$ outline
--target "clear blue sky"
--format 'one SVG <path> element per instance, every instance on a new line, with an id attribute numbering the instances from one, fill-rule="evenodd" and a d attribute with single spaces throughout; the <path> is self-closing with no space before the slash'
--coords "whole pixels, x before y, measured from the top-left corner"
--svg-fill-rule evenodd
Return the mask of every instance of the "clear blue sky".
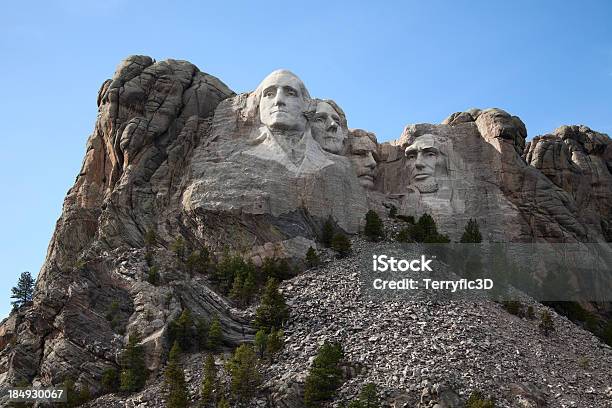
<path id="1" fill-rule="evenodd" d="M 131 54 L 147 54 L 158 60 L 169 58 L 190 60 L 202 70 L 218 77 L 236 92 L 251 91 L 266 74 L 277 68 L 289 68 L 301 77 L 313 96 L 335 99 L 347 113 L 349 126 L 372 130 L 382 141 L 397 138 L 406 123 L 439 122 L 450 113 L 475 107 L 499 107 L 523 118 L 531 138 L 563 124 L 583 124 L 612 135 L 612 3 L 608 1 L 395 1 L 310 1 L 304 2 L 256 1 L 175 2 L 111 0 L 101 1 L 64 0 L 48 2 L 12 1 L 3 4 L 0 37 L 0 177 L 2 183 L 0 253 L 2 280 L 0 284 L 0 317 L 8 314 L 10 288 L 24 269 L 38 274 L 64 197 L 79 171 L 87 137 L 95 123 L 97 90 L 103 81 L 111 76 L 120 60 Z"/>

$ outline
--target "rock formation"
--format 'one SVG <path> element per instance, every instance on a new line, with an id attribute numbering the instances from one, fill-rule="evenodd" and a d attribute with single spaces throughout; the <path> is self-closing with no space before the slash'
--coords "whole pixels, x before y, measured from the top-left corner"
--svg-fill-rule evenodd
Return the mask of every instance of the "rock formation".
<path id="1" fill-rule="evenodd" d="M 112 79 L 104 82 L 98 94 L 98 118 L 88 142 L 82 168 L 66 199 L 37 282 L 33 305 L 13 314 L 0 325 L 0 384 L 3 388 L 22 380 L 44 385 L 57 384 L 69 377 L 98 394 L 103 370 L 114 366 L 130 332 L 139 332 L 147 355 L 148 368 L 154 372 L 163 365 L 168 348 L 169 323 L 187 308 L 199 316 L 220 318 L 227 347 L 252 339 L 251 312 L 240 310 L 213 288 L 206 276 L 182 269 L 170 247 L 179 237 L 190 252 L 206 247 L 216 256 L 232 252 L 259 264 L 266 258 L 301 259 L 310 246 L 315 246 L 324 221 L 331 219 L 336 229 L 352 235 L 360 231 L 366 211 L 395 207 L 404 215 L 432 214 L 442 230 L 457 240 L 470 217 L 478 220 L 486 240 L 530 242 L 603 242 L 612 238 L 612 144 L 607 136 L 584 127 L 566 126 L 526 143 L 527 131 L 520 119 L 496 108 L 455 113 L 439 125 L 426 124 L 408 125 L 397 141 L 378 144 L 375 134 L 359 129 L 349 129 L 344 111 L 333 101 L 312 98 L 303 82 L 292 72 L 281 70 L 269 74 L 253 92 L 237 95 L 224 84 L 186 61 L 155 61 L 145 56 L 131 56 L 119 65 Z M 147 282 L 148 258 L 154 258 L 163 284 L 156 286 Z M 114 324 L 121 328 L 119 334 L 105 316 L 112 302 L 118 304 Z M 147 234 L 154 232 L 155 244 L 146 241 Z M 303 354 L 291 352 L 292 359 Z"/>

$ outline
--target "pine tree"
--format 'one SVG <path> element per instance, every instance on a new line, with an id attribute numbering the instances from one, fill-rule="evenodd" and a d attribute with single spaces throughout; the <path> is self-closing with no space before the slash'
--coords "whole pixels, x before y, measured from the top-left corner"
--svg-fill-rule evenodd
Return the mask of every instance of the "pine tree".
<path id="1" fill-rule="evenodd" d="M 464 232 L 460 240 L 461 243 L 482 243 L 482 236 L 479 230 L 479 225 L 474 219 L 470 219 L 465 227 Z"/>
<path id="2" fill-rule="evenodd" d="M 325 342 L 318 351 L 306 378 L 304 392 L 304 402 L 307 407 L 319 407 L 324 402 L 332 398 L 335 392 L 342 383 L 342 371 L 339 365 L 344 355 L 342 348 L 339 344 Z"/>
<path id="3" fill-rule="evenodd" d="M 218 317 L 214 316 L 208 330 L 207 348 L 214 351 L 218 349 L 222 344 L 223 338 L 222 328 Z"/>
<path id="4" fill-rule="evenodd" d="M 170 248 L 177 256 L 181 261 L 184 260 L 186 248 L 185 250 L 185 242 L 183 238 L 179 236 L 171 245 Z"/>
<path id="5" fill-rule="evenodd" d="M 149 269 L 147 279 L 148 282 L 153 285 L 156 286 L 158 285 L 160 280 L 159 269 L 157 266 L 151 266 Z"/>
<path id="6" fill-rule="evenodd" d="M 363 408 L 378 408 L 381 406 L 379 397 L 378 396 L 375 384 L 371 383 L 367 383 L 362 389 L 359 398 L 360 403 Z"/>
<path id="7" fill-rule="evenodd" d="M 144 385 L 146 381 L 147 373 L 144 357 L 144 353 L 141 346 L 139 344 L 139 339 L 137 335 L 129 335 L 128 344 L 121 357 L 121 365 L 122 369 L 120 379 L 120 390 L 126 392 L 134 392 L 140 390 Z"/>
<path id="8" fill-rule="evenodd" d="M 192 341 L 195 337 L 194 332 L 193 321 L 190 310 L 186 308 L 177 319 L 172 321 L 169 326 L 169 336 L 171 342 L 178 341 L 181 349 L 186 351 L 191 349 L 192 345 Z"/>
<path id="9" fill-rule="evenodd" d="M 365 216 L 366 222 L 364 232 L 367 238 L 371 241 L 377 241 L 384 238 L 384 226 L 382 221 L 376 212 L 370 209 Z"/>
<path id="10" fill-rule="evenodd" d="M 153 228 L 147 230 L 144 236 L 144 240 L 145 246 L 148 250 L 149 249 L 157 243 L 157 239 L 155 231 Z"/>
<path id="11" fill-rule="evenodd" d="M 169 408 L 183 408 L 188 407 L 188 395 L 183 368 L 179 361 L 181 352 L 179 344 L 176 340 L 170 352 L 168 363 L 165 372 L 165 383 L 168 391 L 167 406 Z"/>
<path id="12" fill-rule="evenodd" d="M 261 384 L 261 376 L 259 372 L 258 359 L 253 349 L 250 345 L 242 343 L 235 351 L 227 366 L 228 371 L 231 377 L 231 387 L 232 397 L 239 403 L 243 404 L 250 400 L 254 395 L 258 386 Z"/>
<path id="13" fill-rule="evenodd" d="M 284 345 L 284 333 L 282 329 L 275 330 L 275 328 L 272 328 L 270 333 L 267 338 L 267 345 L 266 352 L 270 357 L 281 350 Z"/>
<path id="14" fill-rule="evenodd" d="M 334 226 L 331 217 L 327 219 L 327 220 L 324 224 L 322 229 L 321 240 L 324 246 L 328 248 L 331 247 L 334 234 Z"/>
<path id="15" fill-rule="evenodd" d="M 102 379 L 102 387 L 105 393 L 112 393 L 118 390 L 120 385 L 119 381 L 119 377 L 116 368 L 108 368 L 103 372 Z"/>
<path id="16" fill-rule="evenodd" d="M 217 400 L 217 396 L 215 393 L 218 386 L 218 370 L 215 365 L 215 362 L 213 354 L 208 354 L 205 360 L 203 371 L 203 377 L 201 389 L 201 400 L 204 405 L 213 404 Z"/>
<path id="17" fill-rule="evenodd" d="M 267 331 L 264 329 L 259 329 L 256 333 L 254 341 L 254 346 L 255 350 L 261 359 L 262 359 L 267 348 L 268 336 Z"/>
<path id="18" fill-rule="evenodd" d="M 351 248 L 351 243 L 347 236 L 341 233 L 334 234 L 332 241 L 332 249 L 336 251 L 340 257 L 346 257 L 350 254 Z"/>
<path id="19" fill-rule="evenodd" d="M 308 268 L 312 268 L 318 266 L 320 263 L 320 259 L 316 251 L 313 247 L 310 247 L 307 252 L 306 255 L 305 259 L 305 263 Z"/>
<path id="20" fill-rule="evenodd" d="M 263 293 L 260 306 L 256 310 L 255 324 L 256 328 L 268 330 L 274 327 L 282 327 L 282 325 L 289 315 L 288 307 L 283 296 L 278 290 L 278 284 L 275 279 L 270 278 L 267 283 Z"/>
<path id="21" fill-rule="evenodd" d="M 15 299 L 15 301 L 11 302 L 14 310 L 19 308 L 32 301 L 33 294 L 34 288 L 34 280 L 31 276 L 30 272 L 26 271 L 21 273 L 17 285 L 11 289 L 11 299 Z"/>

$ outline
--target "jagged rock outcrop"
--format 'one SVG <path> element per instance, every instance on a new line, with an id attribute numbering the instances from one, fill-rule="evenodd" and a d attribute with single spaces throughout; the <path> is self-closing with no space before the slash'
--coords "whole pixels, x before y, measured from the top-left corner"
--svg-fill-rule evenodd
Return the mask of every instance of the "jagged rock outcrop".
<path id="1" fill-rule="evenodd" d="M 129 333 L 138 332 L 147 357 L 147 368 L 158 375 L 168 351 L 168 325 L 187 307 L 195 316 L 220 318 L 226 345 L 230 347 L 252 339 L 252 309 L 241 310 L 219 293 L 206 275 L 188 270 L 172 250 L 172 244 L 180 237 L 187 252 L 209 249 L 214 257 L 236 253 L 260 265 L 266 257 L 300 259 L 316 239 L 325 220 L 332 220 L 337 231 L 354 234 L 362 228 L 364 215 L 371 208 L 381 213 L 394 204 L 404 216 L 432 213 L 442 231 L 457 239 L 469 218 L 477 219 L 487 240 L 538 242 L 601 242 L 611 239 L 610 197 L 612 187 L 610 138 L 584 127 L 564 127 L 526 143 L 527 131 L 521 120 L 499 109 L 475 110 L 453 114 L 441 124 L 407 125 L 399 140 L 378 144 L 374 133 L 350 128 L 343 110 L 332 101 L 312 98 L 297 75 L 283 69 L 272 73 L 253 92 L 237 95 L 220 81 L 186 61 L 154 61 L 149 56 L 129 56 L 98 91 L 99 114 L 74 186 L 68 193 L 36 285 L 33 304 L 13 314 L 0 325 L 0 389 L 24 379 L 37 385 L 57 384 L 70 377 L 96 394 L 105 368 L 116 367 Z M 442 357 L 423 362 L 411 354 L 410 363 L 422 371 L 412 375 L 399 362 L 378 356 L 404 330 L 406 319 L 416 320 L 418 336 L 408 327 L 405 349 L 431 346 L 427 336 L 465 336 L 465 346 L 479 348 L 476 342 L 488 336 L 474 326 L 486 317 L 494 320 L 488 327 L 502 338 L 498 346 L 510 346 L 511 330 L 519 330 L 528 342 L 533 330 L 520 322 L 507 329 L 494 304 L 480 306 L 480 315 L 469 315 L 469 306 L 435 306 L 371 305 L 345 292 L 346 299 L 334 295 L 336 288 L 311 286 L 338 284 L 349 289 L 356 277 L 350 272 L 350 261 L 319 280 L 301 275 L 283 286 L 295 308 L 284 358 L 269 369 L 269 395 L 281 406 L 298 406 L 299 382 L 316 344 L 326 338 L 348 341 L 359 338 L 348 357 L 371 368 L 372 378 L 396 401 L 405 400 L 404 385 L 414 382 L 436 399 L 447 394 L 444 388 L 419 382 L 425 369 L 439 382 L 447 364 Z M 384 341 L 368 333 L 382 329 L 375 321 L 355 328 L 356 320 L 335 317 L 357 315 L 362 320 L 367 313 L 390 313 Z M 596 353 L 603 363 L 609 361 L 609 351 L 596 349 L 591 338 L 567 328 L 567 337 L 583 337 L 585 351 Z M 518 383 L 525 375 L 533 377 L 531 362 L 521 359 L 521 369 L 512 372 L 516 393 L 530 394 Z M 160 271 L 160 285 L 146 281 L 152 263 Z M 419 320 L 411 315 L 431 315 L 434 329 L 419 327 Z M 482 386 L 492 391 L 499 369 L 491 366 L 491 377 Z M 348 382 L 343 395 L 354 395 L 358 382 Z M 473 331 L 461 331 L 459 321 L 470 319 Z M 476 385 L 473 374 L 459 386 L 470 388 Z M 537 356 L 543 364 L 554 365 L 550 356 Z M 547 354 L 558 351 L 552 345 L 543 346 Z M 154 231 L 155 242 L 146 242 L 146 236 Z M 310 307 L 321 301 L 328 309 Z"/>

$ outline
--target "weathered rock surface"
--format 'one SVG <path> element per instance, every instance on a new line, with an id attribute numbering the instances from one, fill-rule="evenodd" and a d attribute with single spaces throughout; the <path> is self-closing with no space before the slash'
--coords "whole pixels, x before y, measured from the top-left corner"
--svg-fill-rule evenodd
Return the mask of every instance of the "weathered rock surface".
<path id="1" fill-rule="evenodd" d="M 612 149 L 609 137 L 584 127 L 564 127 L 526 143 L 527 131 L 520 119 L 496 108 L 455 113 L 439 125 L 408 125 L 398 140 L 378 145 L 372 132 L 348 129 L 345 115 L 335 103 L 311 98 L 304 84 L 289 71 L 275 71 L 252 93 L 236 95 L 220 81 L 185 61 L 153 61 L 150 57 L 132 56 L 121 63 L 112 79 L 105 81 L 98 95 L 99 114 L 75 185 L 68 193 L 37 282 L 33 303 L 0 323 L 0 389 L 24 379 L 37 385 L 58 384 L 69 377 L 98 394 L 103 370 L 115 366 L 129 333 L 140 332 L 152 377 L 148 388 L 135 397 L 102 397 L 95 406 L 163 406 L 159 373 L 168 352 L 168 325 L 185 308 L 202 317 L 220 316 L 227 348 L 252 339 L 252 310 L 241 311 L 212 288 L 207 276 L 187 271 L 168 248 L 181 236 L 188 252 L 208 247 L 213 253 L 234 252 L 259 263 L 266 257 L 301 257 L 314 242 L 325 220 L 331 218 L 339 231 L 357 233 L 369 208 L 382 212 L 394 204 L 403 215 L 432 213 L 441 230 L 457 240 L 469 218 L 477 219 L 486 240 L 533 242 L 602 242 L 611 238 Z M 364 301 L 355 289 L 358 282 L 350 258 L 284 282 L 283 289 L 293 307 L 285 352 L 266 372 L 268 395 L 279 406 L 298 407 L 305 372 L 318 344 L 327 339 L 341 340 L 347 347 L 351 377 L 341 390 L 341 397 L 353 396 L 363 381 L 370 380 L 381 386 L 388 401 L 425 406 L 450 401 L 476 387 L 491 392 L 502 386 L 505 403 L 513 405 L 519 397 L 535 405 L 543 398 L 553 406 L 602 406 L 605 386 L 610 386 L 610 351 L 588 334 L 555 315 L 561 331 L 551 339 L 540 338 L 532 323 L 509 316 L 494 304 L 407 304 Z M 570 367 L 580 355 L 593 359 L 593 370 L 573 376 Z M 148 256 L 159 269 L 161 285 L 147 283 Z M 146 231 L 156 231 L 156 242 L 145 250 Z M 189 356 L 196 383 L 200 362 Z M 113 302 L 118 306 L 112 321 L 106 317 Z M 405 154 L 412 147 L 413 159 Z"/>

